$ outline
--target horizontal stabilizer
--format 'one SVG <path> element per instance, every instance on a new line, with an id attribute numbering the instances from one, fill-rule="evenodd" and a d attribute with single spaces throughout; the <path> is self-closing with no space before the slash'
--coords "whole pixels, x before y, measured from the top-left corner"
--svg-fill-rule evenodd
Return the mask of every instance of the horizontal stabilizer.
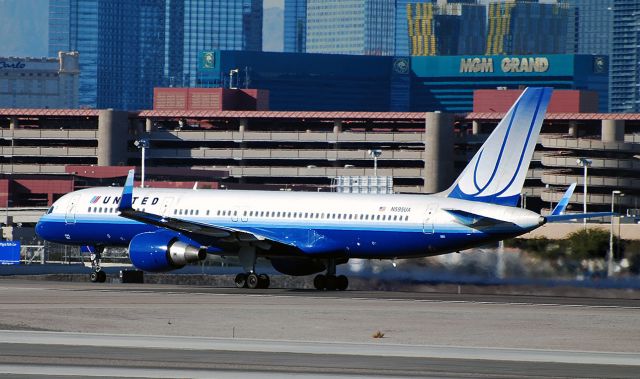
<path id="1" fill-rule="evenodd" d="M 570 220 L 584 219 L 602 217 L 606 217 L 615 215 L 615 213 L 609 212 L 592 212 L 590 213 L 581 213 L 569 214 L 553 215 L 545 216 L 545 220 L 549 223 L 565 221 Z"/>
<path id="2" fill-rule="evenodd" d="M 567 190 L 552 212 L 551 215 L 560 215 L 564 214 L 564 212 L 574 191 L 576 187 L 576 183 L 572 183 Z"/>
<path id="3" fill-rule="evenodd" d="M 481 229 L 498 225 L 513 224 L 510 222 L 493 218 L 472 213 L 466 211 L 451 209 L 443 209 L 447 212 L 453 216 L 456 220 L 459 223 L 466 226 L 477 229 Z"/>

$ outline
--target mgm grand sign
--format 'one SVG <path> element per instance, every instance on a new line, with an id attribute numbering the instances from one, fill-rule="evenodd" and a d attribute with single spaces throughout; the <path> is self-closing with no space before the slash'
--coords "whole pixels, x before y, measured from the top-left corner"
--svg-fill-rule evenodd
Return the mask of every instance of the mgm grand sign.
<path id="1" fill-rule="evenodd" d="M 499 66 L 503 73 L 543 73 L 548 71 L 549 67 L 549 63 L 548 58 L 544 57 L 505 57 L 500 62 L 500 66 Z M 460 61 L 460 73 L 494 73 L 494 59 L 490 57 L 484 57 L 482 58 L 462 58 Z"/>

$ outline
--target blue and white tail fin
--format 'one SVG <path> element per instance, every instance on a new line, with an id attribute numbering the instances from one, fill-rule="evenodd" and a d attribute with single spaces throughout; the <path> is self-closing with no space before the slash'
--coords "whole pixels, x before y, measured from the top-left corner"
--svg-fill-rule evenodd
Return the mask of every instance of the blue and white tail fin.
<path id="1" fill-rule="evenodd" d="M 527 88 L 521 95 L 472 159 L 453 185 L 441 194 L 449 197 L 516 207 L 520 195 L 552 92 L 552 88 Z"/>

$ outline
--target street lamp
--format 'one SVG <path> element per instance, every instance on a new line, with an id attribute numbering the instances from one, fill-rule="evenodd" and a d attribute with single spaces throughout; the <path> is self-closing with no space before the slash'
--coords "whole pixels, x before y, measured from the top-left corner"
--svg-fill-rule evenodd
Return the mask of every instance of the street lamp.
<path id="1" fill-rule="evenodd" d="M 369 155 L 373 157 L 374 159 L 374 177 L 378 178 L 377 177 L 377 161 L 378 157 L 380 157 L 382 153 L 382 150 L 378 149 L 373 149 L 368 151 Z"/>
<path id="2" fill-rule="evenodd" d="M 592 160 L 585 158 L 577 158 L 576 161 L 577 164 L 584 167 L 583 180 L 583 213 L 587 214 L 587 178 L 588 180 L 587 173 L 588 167 L 592 165 Z M 586 229 L 586 217 L 583 221 L 584 226 Z"/>
<path id="3" fill-rule="evenodd" d="M 144 138 L 135 141 L 134 144 L 137 148 L 141 149 L 141 188 L 144 188 L 145 172 L 145 149 L 149 148 L 150 144 L 148 139 Z"/>
<path id="4" fill-rule="evenodd" d="M 622 192 L 618 190 L 613 190 L 611 194 L 611 210 L 612 216 L 611 214 L 610 230 L 609 249 L 607 255 L 607 277 L 611 277 L 613 274 L 613 241 L 614 225 L 613 227 L 614 214 L 613 216 L 615 201 L 615 195 L 624 196 Z"/>

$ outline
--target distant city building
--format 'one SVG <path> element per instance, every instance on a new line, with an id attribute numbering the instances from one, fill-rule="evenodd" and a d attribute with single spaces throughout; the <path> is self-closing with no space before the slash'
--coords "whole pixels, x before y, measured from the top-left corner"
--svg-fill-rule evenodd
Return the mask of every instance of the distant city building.
<path id="1" fill-rule="evenodd" d="M 486 7 L 472 2 L 456 1 L 458 2 L 440 2 L 436 4 L 431 2 L 409 3 L 406 7 L 406 22 L 409 39 L 411 55 L 418 56 L 483 54 L 485 50 L 486 34 Z"/>
<path id="2" fill-rule="evenodd" d="M 395 32 L 395 56 L 410 56 L 410 43 L 408 31 L 408 25 L 407 14 L 408 4 L 413 1 L 409 0 L 396 0 Z"/>
<path id="3" fill-rule="evenodd" d="M 522 1 L 510 1 L 508 2 L 490 2 L 488 8 L 488 28 L 486 50 L 486 55 L 515 54 L 564 54 L 567 50 L 567 38 L 569 14 L 569 5 L 565 3 L 550 4 Z"/>
<path id="4" fill-rule="evenodd" d="M 307 12 L 307 0 L 284 0 L 284 52 L 291 52 L 302 53 L 306 52 L 306 34 Z"/>
<path id="5" fill-rule="evenodd" d="M 84 1 L 80 0 L 50 0 L 49 5 L 49 55 L 57 55 L 58 51 L 76 50 L 80 52 L 80 106 L 94 108 L 137 109 L 151 108 L 153 101 L 153 88 L 160 85 L 179 86 L 195 86 L 196 67 L 199 51 L 213 48 L 261 50 L 262 40 L 262 0 L 147 0 L 143 1 L 105 0 Z"/>
<path id="6" fill-rule="evenodd" d="M 615 0 L 613 6 L 613 29 L 611 60 L 611 70 L 610 108 L 611 112 L 634 113 L 640 112 L 640 2 L 636 0 Z"/>
<path id="7" fill-rule="evenodd" d="M 516 90 L 522 86 L 548 86 L 556 88 L 592 91 L 598 93 L 599 111 L 606 109 L 608 98 L 608 61 L 606 56 L 580 55 L 434 56 L 390 57 L 323 54 L 223 51 L 202 52 L 198 75 L 198 87 L 228 88 L 231 81 L 233 88 L 251 88 L 269 91 L 269 109 L 288 111 L 406 111 L 439 111 L 456 113 L 469 112 L 473 110 L 473 91 L 477 89 L 494 89 L 498 86 Z"/>
<path id="8" fill-rule="evenodd" d="M 56 55 L 59 50 L 74 50 L 80 52 L 80 96 L 79 103 L 80 107 L 97 108 L 138 109 L 148 107 L 152 104 L 154 85 L 163 80 L 165 12 L 165 0 L 149 0 L 142 2 L 99 0 L 93 1 L 71 0 L 49 0 L 49 55 Z"/>
<path id="9" fill-rule="evenodd" d="M 307 0 L 307 26 L 306 51 L 312 53 L 344 54 L 363 55 L 392 56 L 395 52 L 395 0 Z"/>
<path id="10" fill-rule="evenodd" d="M 235 50 L 262 51 L 263 0 L 167 0 L 167 16 L 168 24 L 166 41 L 167 47 L 167 62 L 166 75 L 170 86 L 194 87 L 196 83 L 196 68 L 201 51 L 214 49 Z"/>
<path id="11" fill-rule="evenodd" d="M 390 99 L 392 57 L 385 57 L 354 55 L 229 51 L 217 51 L 202 52 L 198 75 L 197 87 L 246 88 L 269 90 L 269 110 L 300 110 L 387 111 L 391 110 Z M 403 75 L 408 78 L 410 74 L 408 64 L 402 68 Z M 405 95 L 409 93 L 409 80 L 407 79 L 404 90 Z"/>
<path id="12" fill-rule="evenodd" d="M 611 51 L 611 46 L 613 11 L 612 13 L 613 0 L 569 0 L 571 6 L 570 13 L 570 21 L 574 22 L 576 32 L 574 38 L 569 40 L 570 50 L 578 54 L 582 54 L 609 55 Z"/>
<path id="13" fill-rule="evenodd" d="M 0 57 L 0 108 L 78 108 L 79 73 L 78 58 L 78 53 L 74 52 L 66 53 L 61 51 L 56 58 L 34 58 Z"/>
<path id="14" fill-rule="evenodd" d="M 455 113 L 472 111 L 473 91 L 480 89 L 495 89 L 499 87 L 510 89 L 516 89 L 528 86 L 547 86 L 556 89 L 568 89 L 592 91 L 598 93 L 599 111 L 604 112 L 607 106 L 608 96 L 608 61 L 606 56 L 580 55 L 527 55 L 459 56 L 412 57 L 411 64 L 412 79 L 410 99 L 412 111 L 431 111 L 438 110 Z"/>

